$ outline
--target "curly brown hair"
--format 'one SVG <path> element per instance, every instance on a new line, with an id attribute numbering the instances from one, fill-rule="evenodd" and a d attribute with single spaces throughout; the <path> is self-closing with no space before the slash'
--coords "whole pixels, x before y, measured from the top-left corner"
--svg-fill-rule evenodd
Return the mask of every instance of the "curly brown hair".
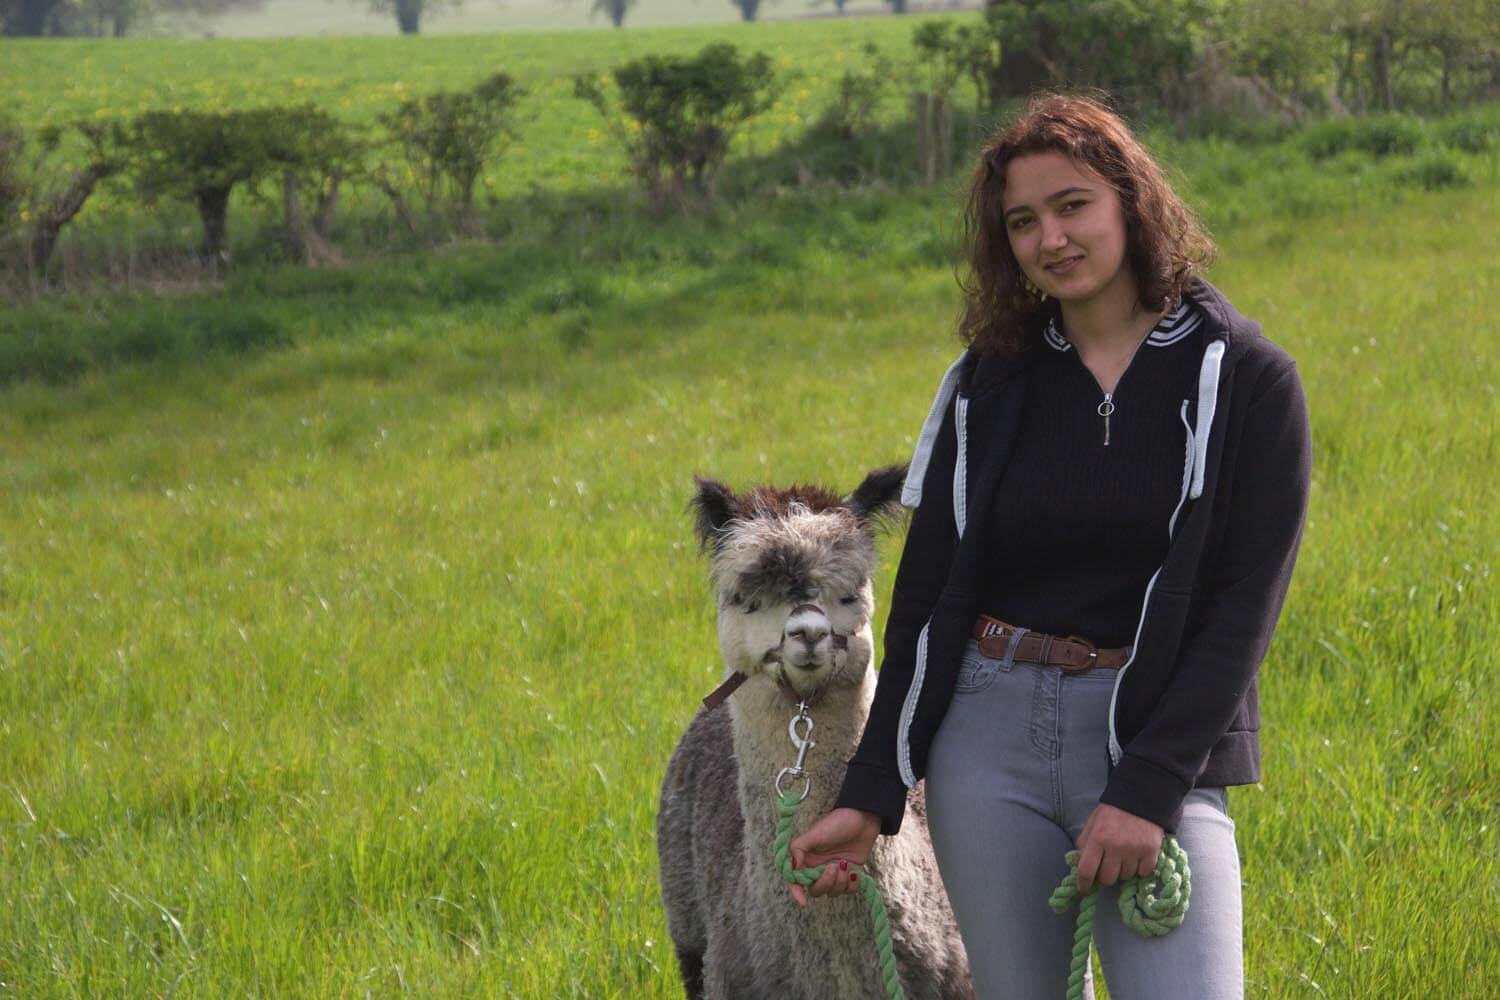
<path id="1" fill-rule="evenodd" d="M 1175 305 L 1195 278 L 1212 262 L 1216 248 L 1194 215 L 1170 187 L 1162 171 L 1120 116 L 1094 97 L 1045 92 L 1031 98 L 1016 120 L 996 130 L 984 144 L 969 187 L 963 228 L 970 273 L 960 282 L 967 298 L 958 329 L 963 340 L 982 353 L 1012 354 L 1023 350 L 1039 336 L 1046 309 L 1041 298 L 1027 287 L 1022 270 L 1010 247 L 1002 210 L 1007 165 L 1016 158 L 1036 153 L 1059 152 L 1101 176 L 1117 193 L 1126 219 L 1126 258 L 1138 285 L 1142 308 L 1155 312 Z"/>

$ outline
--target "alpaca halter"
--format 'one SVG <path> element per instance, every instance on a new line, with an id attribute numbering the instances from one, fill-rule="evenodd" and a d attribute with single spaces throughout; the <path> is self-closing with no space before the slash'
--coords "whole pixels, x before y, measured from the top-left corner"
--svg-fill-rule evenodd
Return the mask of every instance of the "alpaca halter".
<path id="1" fill-rule="evenodd" d="M 716 688 L 701 700 L 707 710 L 714 710 L 725 701 L 742 685 L 750 679 L 750 675 L 735 670 Z M 810 706 L 819 703 L 834 677 L 842 673 L 843 667 L 836 664 L 834 670 L 825 684 L 821 686 L 809 697 L 798 692 L 782 677 L 777 677 L 777 685 L 790 702 Z M 832 629 L 830 619 L 830 643 L 834 651 L 847 651 L 849 635 Z M 794 606 L 787 619 L 805 611 L 813 611 L 828 619 L 827 613 L 819 606 L 810 602 Z"/>

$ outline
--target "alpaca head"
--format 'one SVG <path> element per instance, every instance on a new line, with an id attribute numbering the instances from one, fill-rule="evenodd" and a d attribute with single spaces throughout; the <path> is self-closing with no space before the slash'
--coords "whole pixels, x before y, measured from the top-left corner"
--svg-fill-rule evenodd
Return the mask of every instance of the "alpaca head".
<path id="1" fill-rule="evenodd" d="M 748 676 L 765 674 L 807 696 L 830 684 L 856 685 L 870 663 L 873 647 L 870 622 L 874 607 L 871 577 L 876 561 L 874 538 L 877 528 L 896 517 L 905 468 L 896 466 L 875 470 L 846 498 L 811 485 L 784 489 L 757 487 L 739 495 L 720 482 L 700 478 L 693 503 L 699 540 L 712 554 L 712 576 L 718 602 L 718 632 L 722 655 L 728 668 Z"/>

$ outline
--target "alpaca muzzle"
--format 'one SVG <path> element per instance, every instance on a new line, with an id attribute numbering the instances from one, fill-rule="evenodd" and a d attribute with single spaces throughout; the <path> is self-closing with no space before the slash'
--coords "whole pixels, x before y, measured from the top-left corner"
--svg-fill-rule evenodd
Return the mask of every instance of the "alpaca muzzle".
<path id="1" fill-rule="evenodd" d="M 798 657 L 783 655 L 779 658 L 784 666 L 789 665 L 811 672 L 826 666 L 837 667 L 836 653 L 848 651 L 848 636 L 834 630 L 826 613 L 819 605 L 804 603 L 793 608 L 783 629 L 782 648 L 783 652 L 800 649 L 806 654 L 799 663 Z M 710 710 L 719 706 L 749 679 L 749 675 L 736 671 L 701 701 Z M 778 680 L 778 686 L 793 704 L 806 700 L 810 705 L 821 698 L 821 688 L 810 699 L 798 692 L 784 678 Z"/>
<path id="2" fill-rule="evenodd" d="M 847 648 L 847 637 L 835 633 L 826 612 L 818 605 L 805 603 L 793 608 L 784 627 L 782 642 L 782 660 L 785 664 L 807 671 L 813 671 L 833 664 L 833 655 L 837 650 Z"/>

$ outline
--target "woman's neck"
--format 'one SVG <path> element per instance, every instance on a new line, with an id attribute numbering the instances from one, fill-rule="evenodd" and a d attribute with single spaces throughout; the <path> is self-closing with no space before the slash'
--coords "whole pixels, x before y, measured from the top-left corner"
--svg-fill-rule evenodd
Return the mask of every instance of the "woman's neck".
<path id="1" fill-rule="evenodd" d="M 1061 301 L 1063 331 L 1069 341 L 1077 347 L 1081 356 L 1099 356 L 1110 357 L 1130 354 L 1155 325 L 1162 314 L 1149 312 L 1141 308 L 1138 291 L 1133 280 L 1114 281 L 1089 299 Z"/>

